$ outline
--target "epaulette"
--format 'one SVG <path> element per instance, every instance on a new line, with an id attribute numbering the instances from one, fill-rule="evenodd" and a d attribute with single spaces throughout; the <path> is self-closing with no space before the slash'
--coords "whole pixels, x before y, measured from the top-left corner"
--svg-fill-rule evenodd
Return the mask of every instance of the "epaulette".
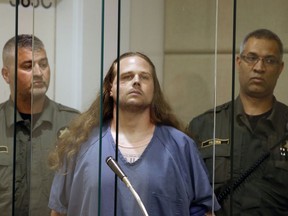
<path id="1" fill-rule="evenodd" d="M 63 111 L 75 113 L 79 114 L 80 112 L 77 110 L 73 108 L 63 105 L 59 103 L 58 102 L 57 106 L 59 110 L 59 111 Z"/>
<path id="2" fill-rule="evenodd" d="M 228 103 L 225 103 L 216 107 L 216 112 L 224 110 L 227 110 L 231 104 L 231 102 L 226 102 Z"/>
<path id="3" fill-rule="evenodd" d="M 223 111 L 223 110 L 227 110 L 229 107 L 231 103 L 232 102 L 228 102 L 223 104 L 222 104 L 216 107 L 216 111 L 217 113 Z M 203 113 L 203 114 L 212 113 L 214 112 L 214 108 L 213 108 L 211 109 L 210 109 Z"/>

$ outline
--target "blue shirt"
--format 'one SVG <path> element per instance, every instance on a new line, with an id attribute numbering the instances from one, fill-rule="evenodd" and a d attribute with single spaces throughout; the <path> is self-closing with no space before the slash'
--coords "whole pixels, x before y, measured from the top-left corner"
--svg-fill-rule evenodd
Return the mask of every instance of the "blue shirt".
<path id="1" fill-rule="evenodd" d="M 212 191 L 203 162 L 199 154 L 195 143 L 188 136 L 172 127 L 158 125 L 149 144 L 139 159 L 133 163 L 128 163 L 121 154 L 121 152 L 118 152 L 118 162 L 120 166 L 126 174 L 134 188 L 139 195 L 150 216 L 175 215 L 183 216 L 194 215 L 202 215 L 212 207 Z M 102 154 L 99 154 L 99 129 L 94 129 L 88 141 L 82 145 L 80 152 L 77 157 L 75 166 L 73 170 L 69 170 L 65 167 L 56 174 L 52 187 L 50 196 L 49 207 L 57 212 L 72 215 L 90 216 L 96 215 L 99 211 L 98 207 L 101 202 L 101 215 L 109 216 L 113 216 L 115 207 L 114 199 L 115 195 L 115 175 L 110 169 L 105 162 L 106 158 L 109 156 L 115 157 L 115 144 L 110 131 L 110 127 L 104 126 L 102 133 Z M 117 215 L 134 216 L 142 214 L 137 202 L 125 184 L 118 180 L 117 183 Z M 219 205 L 215 201 L 215 209 L 219 209 Z M 101 195 L 101 201 L 97 200 Z"/>

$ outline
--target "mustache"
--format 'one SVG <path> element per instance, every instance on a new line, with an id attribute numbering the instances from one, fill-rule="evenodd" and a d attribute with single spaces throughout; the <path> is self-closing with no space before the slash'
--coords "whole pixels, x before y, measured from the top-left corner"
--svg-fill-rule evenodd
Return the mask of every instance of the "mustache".
<path id="1" fill-rule="evenodd" d="M 31 83 L 37 83 L 41 82 L 46 83 L 50 81 L 46 79 L 41 76 L 34 76 L 31 81 Z"/>
<path id="2" fill-rule="evenodd" d="M 128 92 L 129 94 L 132 93 L 143 94 L 143 91 L 140 89 L 134 89 L 136 88 L 132 89 Z"/>

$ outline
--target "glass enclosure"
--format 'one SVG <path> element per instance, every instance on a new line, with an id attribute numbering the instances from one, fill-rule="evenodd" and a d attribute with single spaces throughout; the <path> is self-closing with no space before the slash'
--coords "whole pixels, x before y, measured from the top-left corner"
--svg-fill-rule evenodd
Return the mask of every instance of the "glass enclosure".
<path id="1" fill-rule="evenodd" d="M 255 191 L 243 184 L 251 176 L 258 175 L 257 169 L 265 163 L 273 163 L 273 167 L 281 172 L 282 178 L 287 180 L 287 145 L 283 142 L 276 146 L 277 152 L 273 149 L 260 165 L 254 164 L 261 159 L 262 148 L 247 161 L 242 161 L 251 140 L 243 135 L 244 131 L 236 129 L 237 119 L 228 121 L 227 125 L 215 115 L 229 106 L 217 106 L 238 98 L 239 88 L 237 59 L 241 42 L 248 33 L 254 30 L 263 28 L 271 30 L 279 36 L 284 46 L 283 62 L 287 61 L 287 47 L 288 41 L 287 20 L 288 0 L 213 0 L 144 0 L 22 0 L 0 0 L 1 31 L 0 44 L 1 50 L 10 38 L 25 34 L 32 36 L 29 44 L 14 47 L 21 39 L 10 42 L 10 47 L 2 54 L 2 77 L 0 81 L 0 209 L 2 215 L 50 215 L 48 204 L 51 186 L 55 171 L 48 166 L 49 156 L 56 147 L 57 140 L 65 133 L 70 122 L 80 113 L 86 112 L 97 96 L 102 97 L 103 81 L 113 61 L 126 51 L 141 52 L 148 56 L 154 64 L 160 85 L 166 99 L 175 113 L 186 129 L 190 129 L 189 134 L 198 146 L 209 172 L 208 176 L 215 194 L 211 193 L 211 199 L 218 198 L 225 207 L 230 206 L 228 215 L 239 215 L 234 205 L 255 207 L 261 200 L 256 198 L 248 204 L 243 199 L 238 199 L 237 192 L 243 188 L 249 193 Z M 101 118 L 104 107 L 101 100 L 99 113 L 94 113 L 100 120 L 99 125 L 92 131 L 98 139 L 99 145 L 89 146 L 84 145 L 76 150 L 76 160 L 81 162 L 81 154 L 90 156 L 95 169 L 76 172 L 78 166 L 71 168 L 79 177 L 73 179 L 66 170 L 61 174 L 68 176 L 65 182 L 58 182 L 56 191 L 73 184 L 76 189 L 63 192 L 60 202 L 67 207 L 70 194 L 79 194 L 79 200 L 85 200 L 86 204 L 82 206 L 87 215 L 125 215 L 116 208 L 126 202 L 131 202 L 135 206 L 131 208 L 135 215 L 142 214 L 132 191 L 126 200 L 118 189 L 126 185 L 107 168 L 106 157 L 111 156 L 117 161 L 122 160 L 121 164 L 126 162 L 118 148 L 118 128 L 116 127 L 115 153 L 109 156 L 103 149 L 102 135 L 109 131 L 109 123 Z M 153 206 L 166 200 L 163 208 L 173 205 L 181 205 L 181 201 L 167 197 L 150 200 L 146 196 L 149 190 L 150 182 L 149 176 L 139 176 L 137 171 L 137 175 L 127 176 L 143 200 L 149 214 L 153 216 Z M 280 75 L 274 93 L 276 99 L 288 105 L 286 81 L 288 77 L 285 65 L 283 71 Z M 283 214 L 288 211 L 281 202 L 287 203 L 287 197 L 276 189 L 269 194 L 267 199 L 275 199 L 279 201 L 276 207 Z M 211 113 L 208 125 L 202 124 L 198 131 L 190 123 L 192 119 L 207 111 Z M 269 139 L 273 146 L 283 137 L 276 132 Z M 154 174 L 162 173 L 165 168 L 156 165 L 150 168 Z M 231 186 L 236 181 L 241 181 L 240 186 L 225 192 L 225 186 Z M 244 179 L 238 180 L 251 166 L 256 168 Z M 233 104 L 228 115 L 234 116 L 238 106 Z M 95 181 L 90 188 L 84 188 L 90 178 Z M 209 134 L 209 138 L 195 133 L 202 130 Z M 240 141 L 246 144 L 240 149 L 233 146 Z M 211 211 L 218 210 L 218 203 L 213 201 Z M 89 213 L 90 205 L 97 207 L 97 212 Z M 159 182 L 170 181 L 164 177 L 159 174 Z M 225 126 L 227 134 L 216 134 Z M 89 196 L 84 194 L 82 190 L 90 191 Z M 119 118 L 116 125 L 121 125 L 121 118 Z M 273 178 L 266 180 L 273 185 Z M 37 37 L 43 42 L 44 48 L 39 42 Z M 283 192 L 288 190 L 286 182 Z M 258 138 L 264 143 L 266 138 Z M 186 215 L 182 209 L 179 214 Z M 283 184 L 277 182 L 280 189 Z M 284 116 L 280 121 L 287 121 Z M 138 162 L 133 169 L 137 170 Z M 262 56 L 261 65 L 265 61 Z M 235 196 L 236 203 L 232 204 Z M 253 136 L 258 137 L 256 131 Z M 111 197 L 110 204 L 106 204 Z M 172 211 L 171 215 L 178 215 Z M 263 168 L 264 172 L 270 172 Z"/>

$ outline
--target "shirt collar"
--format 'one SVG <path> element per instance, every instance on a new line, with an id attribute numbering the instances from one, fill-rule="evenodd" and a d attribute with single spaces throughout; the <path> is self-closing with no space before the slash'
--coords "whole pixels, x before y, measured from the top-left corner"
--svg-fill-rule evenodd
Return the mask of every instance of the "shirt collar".
<path id="1" fill-rule="evenodd" d="M 34 127 L 35 128 L 39 126 L 43 121 L 48 122 L 52 124 L 53 108 L 52 109 L 53 104 L 52 104 L 50 99 L 46 96 L 45 99 L 43 111 L 40 117 L 36 123 Z M 14 103 L 11 99 L 11 98 L 7 101 L 6 106 L 5 112 L 6 120 L 6 125 L 8 129 L 14 125 Z M 17 109 L 16 114 L 17 123 L 18 122 L 24 121 Z"/>
<path id="2" fill-rule="evenodd" d="M 275 97 L 273 97 L 273 101 L 272 110 L 271 114 L 268 116 L 266 120 L 270 122 L 273 127 L 276 128 L 279 120 L 280 117 L 281 119 L 281 116 L 279 116 L 281 113 L 280 109 L 281 110 L 279 102 L 277 101 Z M 238 96 L 235 100 L 234 104 L 235 108 L 235 113 L 236 119 L 244 121 L 245 115 L 247 114 L 245 114 L 242 102 L 240 98 L 240 96 Z"/>

